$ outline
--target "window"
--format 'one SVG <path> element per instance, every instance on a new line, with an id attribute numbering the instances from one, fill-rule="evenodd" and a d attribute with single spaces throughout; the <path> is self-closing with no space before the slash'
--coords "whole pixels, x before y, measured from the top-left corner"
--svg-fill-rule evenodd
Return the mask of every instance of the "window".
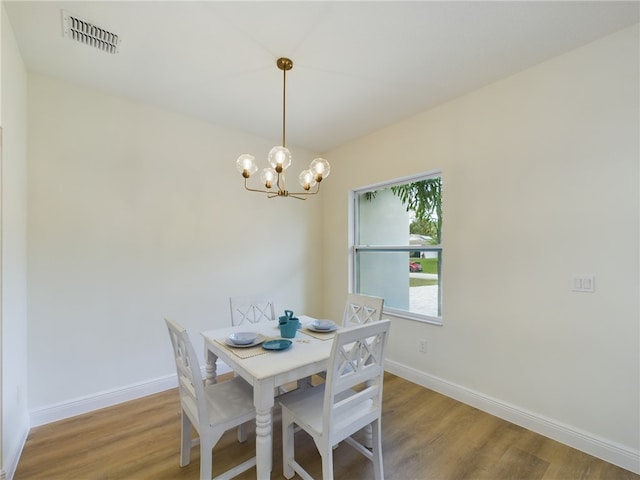
<path id="1" fill-rule="evenodd" d="M 442 257 L 443 249 L 441 241 L 442 221 L 442 179 L 440 171 L 374 185 L 353 191 L 353 213 L 352 287 L 354 292 L 367 295 L 379 296 L 385 299 L 385 311 L 395 315 L 438 324 L 442 324 Z"/>

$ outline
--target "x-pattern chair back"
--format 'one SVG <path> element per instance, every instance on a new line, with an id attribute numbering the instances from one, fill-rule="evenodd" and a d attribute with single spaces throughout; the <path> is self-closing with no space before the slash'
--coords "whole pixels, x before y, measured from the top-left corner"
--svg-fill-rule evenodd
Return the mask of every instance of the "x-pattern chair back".
<path id="1" fill-rule="evenodd" d="M 230 302 L 232 325 L 254 324 L 264 321 L 270 321 L 275 320 L 275 313 L 273 301 L 269 296 L 246 296 L 244 297 L 231 297 Z"/>
<path id="2" fill-rule="evenodd" d="M 348 326 L 361 325 L 380 320 L 382 315 L 384 300 L 380 298 L 362 295 L 353 294 L 349 294 L 347 298 L 343 319 L 343 326 Z"/>
<path id="3" fill-rule="evenodd" d="M 178 379 L 179 393 L 181 404 L 189 408 L 184 408 L 194 425 L 199 425 L 199 418 L 207 418 L 206 407 L 204 403 L 204 390 L 202 377 L 196 354 L 190 341 L 186 330 L 174 322 L 167 319 L 166 321 L 169 328 L 170 337 L 174 352 L 178 374 Z"/>
<path id="4" fill-rule="evenodd" d="M 360 339 L 351 345 L 340 347 L 338 352 L 340 360 L 338 361 L 337 374 L 341 376 L 358 372 L 363 369 L 379 363 L 380 353 L 380 337 L 377 336 L 370 340 L 372 343 L 364 339 Z"/>
<path id="5" fill-rule="evenodd" d="M 381 414 L 383 377 L 384 371 L 383 360 L 390 324 L 390 320 L 382 320 L 368 324 L 340 330 L 336 335 L 327 376 L 325 390 L 324 432 L 332 431 L 331 423 L 341 424 L 340 418 L 344 411 L 353 411 L 354 404 L 370 404 L 369 408 L 360 410 L 363 414 L 360 419 L 353 418 L 348 420 L 351 424 L 357 427 L 354 432 L 370 423 Z M 357 386 L 361 387 L 355 389 L 355 394 L 352 388 Z"/>

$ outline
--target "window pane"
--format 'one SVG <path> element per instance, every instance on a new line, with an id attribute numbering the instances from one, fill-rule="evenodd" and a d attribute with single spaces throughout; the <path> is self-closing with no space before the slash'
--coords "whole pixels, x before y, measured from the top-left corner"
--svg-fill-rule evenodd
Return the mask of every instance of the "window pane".
<path id="1" fill-rule="evenodd" d="M 356 270 L 358 290 L 361 294 L 377 296 L 384 298 L 386 307 L 432 317 L 441 317 L 441 276 L 442 252 L 423 252 L 419 258 L 411 257 L 409 251 L 364 251 L 360 250 L 356 252 L 357 266 Z"/>
<path id="2" fill-rule="evenodd" d="M 410 214 L 399 197 L 393 194 L 390 187 L 372 192 L 358 194 L 358 233 L 359 245 L 408 245 L 409 237 Z"/>

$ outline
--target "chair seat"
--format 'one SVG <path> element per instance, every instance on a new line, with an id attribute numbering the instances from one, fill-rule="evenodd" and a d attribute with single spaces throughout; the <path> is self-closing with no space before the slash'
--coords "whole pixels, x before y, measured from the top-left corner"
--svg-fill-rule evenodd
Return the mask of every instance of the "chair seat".
<path id="1" fill-rule="evenodd" d="M 317 434 L 323 434 L 323 410 L 325 385 L 324 384 L 317 387 L 293 392 L 284 396 L 280 403 L 283 408 L 288 409 L 292 416 L 297 420 L 296 423 L 301 426 L 307 431 L 311 430 Z M 365 419 L 372 410 L 373 403 L 372 400 L 368 399 L 350 409 L 340 412 L 334 419 L 333 428 L 337 431 L 343 431 L 348 425 L 359 425 L 358 418 Z M 339 401 L 348 397 L 356 393 L 353 389 L 348 391 L 342 392 L 335 397 Z M 356 431 L 360 429 L 356 427 L 351 430 Z M 369 422 L 364 420 L 365 424 Z"/>
<path id="2" fill-rule="evenodd" d="M 235 377 L 220 383 L 205 386 L 205 392 L 208 408 L 210 424 L 221 424 L 236 420 L 241 417 L 247 417 L 242 422 L 251 420 L 254 416 L 253 393 L 252 387 L 240 377 Z"/>
<path id="3" fill-rule="evenodd" d="M 252 387 L 239 377 L 235 377 L 220 383 L 209 385 L 204 387 L 205 399 L 207 406 L 209 425 L 219 425 L 223 427 L 228 424 L 236 425 L 250 420 L 254 418 L 255 412 L 253 404 L 253 396 Z M 181 403 L 184 410 L 193 422 L 197 417 L 197 406 L 191 397 L 181 395 Z"/>

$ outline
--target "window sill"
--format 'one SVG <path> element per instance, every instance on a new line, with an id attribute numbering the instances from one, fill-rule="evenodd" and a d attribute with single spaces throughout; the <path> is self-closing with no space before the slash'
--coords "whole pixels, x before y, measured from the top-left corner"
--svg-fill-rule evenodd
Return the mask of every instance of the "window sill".
<path id="1" fill-rule="evenodd" d="M 396 309 L 384 307 L 383 313 L 393 317 L 398 318 L 425 323 L 437 326 L 443 326 L 443 322 L 441 317 L 434 317 L 410 312 L 403 310 Z"/>

